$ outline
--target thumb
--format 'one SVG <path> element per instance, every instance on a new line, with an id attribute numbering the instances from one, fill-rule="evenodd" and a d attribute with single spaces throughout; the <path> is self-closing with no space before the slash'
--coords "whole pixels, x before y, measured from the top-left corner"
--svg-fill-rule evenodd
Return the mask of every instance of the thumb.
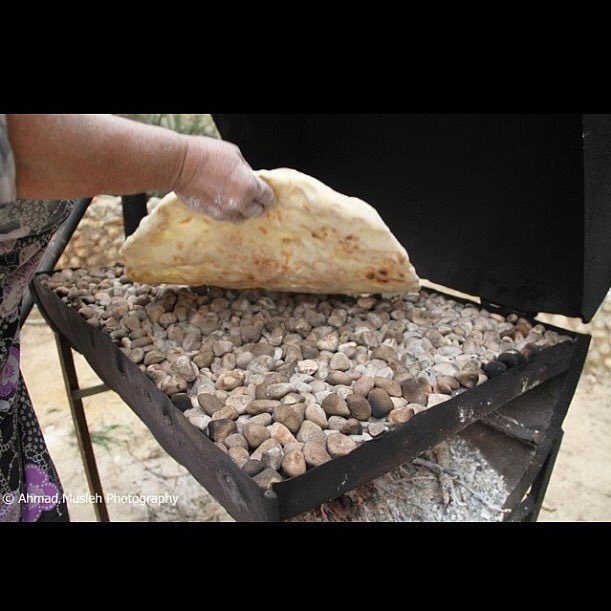
<path id="1" fill-rule="evenodd" d="M 257 186 L 254 199 L 258 202 L 265 208 L 270 208 L 276 205 L 277 202 L 275 194 L 271 187 L 264 181 L 255 175 L 255 179 L 257 183 Z"/>

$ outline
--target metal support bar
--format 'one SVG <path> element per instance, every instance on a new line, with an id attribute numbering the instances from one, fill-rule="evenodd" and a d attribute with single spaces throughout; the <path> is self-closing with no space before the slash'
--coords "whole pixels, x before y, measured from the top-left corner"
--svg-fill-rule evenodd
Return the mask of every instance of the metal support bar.
<path id="1" fill-rule="evenodd" d="M 497 411 L 481 419 L 482 423 L 491 428 L 512 438 L 533 446 L 540 442 L 543 436 L 543 431 L 530 429 L 514 419 Z"/>
<path id="2" fill-rule="evenodd" d="M 63 335 L 55 332 L 55 338 L 60 360 L 64 382 L 83 464 L 90 492 L 94 497 L 94 509 L 97 520 L 103 522 L 110 522 L 102 488 L 82 401 L 82 393 L 93 389 L 80 390 L 78 384 L 78 378 L 70 345 Z"/>
<path id="3" fill-rule="evenodd" d="M 147 214 L 147 196 L 144 192 L 139 194 L 122 196 L 122 205 L 124 229 L 124 233 L 126 238 L 135 232 L 140 222 Z"/>
<path id="4" fill-rule="evenodd" d="M 105 392 L 111 390 L 104 384 L 100 384 L 88 388 L 75 390 L 71 394 L 72 398 L 77 400 L 100 393 Z"/>
<path id="5" fill-rule="evenodd" d="M 63 253 L 66 246 L 73 234 L 92 200 L 92 198 L 86 198 L 77 200 L 70 214 L 57 231 L 53 239 L 49 245 L 40 263 L 37 272 L 43 272 L 52 271 Z M 30 289 L 25 293 L 22 301 L 19 326 L 22 327 L 26 320 L 33 306 L 34 302 Z"/>

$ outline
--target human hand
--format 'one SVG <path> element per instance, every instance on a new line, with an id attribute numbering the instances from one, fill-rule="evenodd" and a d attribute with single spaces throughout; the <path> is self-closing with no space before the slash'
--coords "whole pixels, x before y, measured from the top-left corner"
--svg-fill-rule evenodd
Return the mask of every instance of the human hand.
<path id="1" fill-rule="evenodd" d="M 228 142 L 205 137 L 187 136 L 186 153 L 175 192 L 184 203 L 195 211 L 208 215 L 216 219 L 238 223 L 250 218 L 261 216 L 266 209 L 275 205 L 275 195 L 269 185 L 257 177 L 242 155 L 238 147 Z"/>

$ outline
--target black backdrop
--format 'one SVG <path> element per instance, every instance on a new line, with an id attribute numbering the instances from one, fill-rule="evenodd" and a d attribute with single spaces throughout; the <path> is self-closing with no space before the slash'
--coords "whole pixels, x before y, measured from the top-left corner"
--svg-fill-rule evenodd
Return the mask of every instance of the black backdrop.
<path id="1" fill-rule="evenodd" d="M 547 311 L 591 319 L 611 282 L 611 122 L 608 116 L 539 116 L 313 115 L 213 115 L 224 138 L 237 143 L 254 168 L 293 167 L 316 177 L 342 193 L 361 197 L 375 207 L 407 250 L 420 276 L 481 297 L 523 312 Z"/>

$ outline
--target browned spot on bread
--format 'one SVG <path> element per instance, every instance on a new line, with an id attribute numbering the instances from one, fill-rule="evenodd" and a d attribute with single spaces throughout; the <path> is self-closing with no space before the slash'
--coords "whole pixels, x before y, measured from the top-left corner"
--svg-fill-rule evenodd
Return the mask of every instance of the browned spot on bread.
<path id="1" fill-rule="evenodd" d="M 356 237 L 349 235 L 340 240 L 340 245 L 343 251 L 348 254 L 352 254 L 358 252 L 360 248 L 358 242 L 355 242 Z"/>
<path id="2" fill-rule="evenodd" d="M 384 268 L 379 268 L 381 269 L 376 270 L 375 277 L 376 281 L 380 282 L 381 283 L 388 283 L 389 279 L 388 275 L 388 271 Z"/>
<path id="3" fill-rule="evenodd" d="M 268 232 L 267 228 L 260 226 L 259 225 L 258 229 L 262 234 L 267 235 L 268 233 Z"/>
<path id="4" fill-rule="evenodd" d="M 187 217 L 181 221 L 180 222 L 179 224 L 185 224 L 189 223 L 192 219 L 192 217 L 190 216 L 188 217 Z"/>
<path id="5" fill-rule="evenodd" d="M 369 280 L 373 280 L 375 277 L 375 275 L 373 271 L 370 271 L 366 272 L 366 278 Z"/>
<path id="6" fill-rule="evenodd" d="M 329 238 L 330 234 L 336 233 L 331 229 L 327 227 L 322 227 L 317 230 L 310 233 L 315 239 L 323 239 L 325 240 Z"/>
<path id="7" fill-rule="evenodd" d="M 266 258 L 254 258 L 253 261 L 255 265 L 262 273 L 269 274 L 276 272 L 278 267 L 278 263 L 274 259 Z"/>

